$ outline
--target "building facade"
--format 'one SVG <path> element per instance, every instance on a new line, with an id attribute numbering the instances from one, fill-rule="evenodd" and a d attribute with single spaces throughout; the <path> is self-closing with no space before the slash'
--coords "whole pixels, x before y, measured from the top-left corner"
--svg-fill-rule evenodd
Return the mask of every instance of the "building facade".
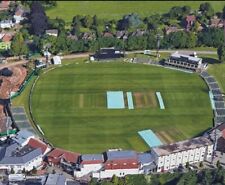
<path id="1" fill-rule="evenodd" d="M 157 168 L 157 172 L 162 172 L 171 170 L 180 166 L 184 166 L 188 163 L 190 164 L 197 163 L 201 162 L 205 160 L 209 160 L 212 158 L 213 148 L 213 144 L 210 140 L 205 137 L 198 137 L 196 138 L 179 142 L 167 145 L 164 145 L 157 147 L 152 148 L 152 153 L 155 159 L 156 164 Z"/>
<path id="2" fill-rule="evenodd" d="M 179 54 L 178 52 L 174 52 L 164 63 L 165 65 L 178 68 L 182 68 L 183 69 L 195 71 L 199 70 L 204 69 L 207 67 L 207 64 L 205 64 L 202 62 L 202 58 L 195 57 L 187 55 Z"/>

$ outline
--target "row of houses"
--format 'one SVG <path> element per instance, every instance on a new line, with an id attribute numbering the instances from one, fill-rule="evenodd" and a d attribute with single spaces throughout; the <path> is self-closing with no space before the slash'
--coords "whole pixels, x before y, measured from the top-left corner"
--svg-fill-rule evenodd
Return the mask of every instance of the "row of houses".
<path id="1" fill-rule="evenodd" d="M 184 27 L 179 27 L 175 25 L 166 26 L 164 30 L 164 32 L 167 36 L 169 33 L 181 31 L 187 30 L 185 31 L 190 31 L 196 22 L 198 24 L 197 31 L 201 31 L 205 28 L 203 27 L 218 28 L 222 28 L 224 24 L 223 25 L 223 20 L 217 16 L 213 16 L 209 21 L 209 24 L 201 23 L 198 21 L 195 15 L 189 15 L 185 17 L 184 22 Z"/>
<path id="2" fill-rule="evenodd" d="M 88 175 L 97 178 L 110 178 L 114 175 L 121 177 L 126 175 L 139 174 L 147 174 L 153 172 L 164 172 L 172 170 L 180 166 L 184 166 L 188 163 L 192 164 L 201 162 L 207 160 L 211 160 L 213 153 L 213 142 L 209 138 L 201 136 L 193 139 L 182 141 L 176 143 L 154 147 L 148 152 L 143 153 L 139 153 L 135 151 L 130 150 L 112 149 L 100 154 L 82 154 L 74 153 L 59 149 L 55 149 L 47 155 L 48 163 L 51 165 L 55 165 L 60 166 L 66 171 L 72 172 L 76 178 L 80 178 Z"/>
<path id="3" fill-rule="evenodd" d="M 34 137 L 33 134 L 23 130 L 19 132 L 0 147 L 0 169 L 10 171 L 13 169 L 16 173 L 20 173 L 25 170 L 30 172 L 33 168 L 40 169 L 46 163 L 53 166 L 60 166 L 65 171 L 74 175 L 77 179 L 88 175 L 95 178 L 109 178 L 115 175 L 122 177 L 131 174 L 147 174 L 153 172 L 160 172 L 169 171 L 182 165 L 183 166 L 188 162 L 191 164 L 200 162 L 205 160 L 209 160 L 212 158 L 213 148 L 213 143 L 208 137 L 200 137 L 175 143 L 172 144 L 153 147 L 150 152 L 140 153 L 130 150 L 112 149 L 100 154 L 81 154 L 72 152 L 57 148 L 51 149 L 51 147 L 38 138 Z"/>

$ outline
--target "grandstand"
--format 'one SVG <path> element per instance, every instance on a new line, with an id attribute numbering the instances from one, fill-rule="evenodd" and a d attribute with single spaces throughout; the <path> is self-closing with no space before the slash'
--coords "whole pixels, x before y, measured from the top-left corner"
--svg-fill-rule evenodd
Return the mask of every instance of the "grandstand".
<path id="1" fill-rule="evenodd" d="M 201 73 L 200 76 L 204 79 L 208 86 L 210 91 L 209 94 L 211 103 L 214 110 L 214 124 L 217 125 L 223 123 L 221 122 L 225 122 L 225 106 L 224 102 L 223 95 L 218 84 L 213 76 L 211 76 L 205 71 Z"/>

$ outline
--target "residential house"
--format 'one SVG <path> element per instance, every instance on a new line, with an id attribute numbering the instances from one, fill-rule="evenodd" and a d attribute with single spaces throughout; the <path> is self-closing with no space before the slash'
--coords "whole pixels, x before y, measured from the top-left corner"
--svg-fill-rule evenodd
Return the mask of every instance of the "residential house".
<path id="1" fill-rule="evenodd" d="M 122 177 L 126 175 L 133 174 L 138 174 L 140 173 L 139 168 L 140 164 L 139 166 L 138 156 L 136 152 L 135 151 L 117 150 L 110 150 L 104 153 L 104 155 L 105 162 L 104 163 L 103 168 L 101 171 L 93 173 L 93 177 L 98 178 L 110 178 L 114 175 L 119 176 L 117 177 Z"/>
<path id="2" fill-rule="evenodd" d="M 138 153 L 138 158 L 139 166 L 140 166 L 139 168 L 141 172 L 141 173 L 148 174 L 151 172 L 153 172 L 156 168 L 156 166 L 153 155 L 151 153 L 147 152 L 145 153 Z"/>
<path id="3" fill-rule="evenodd" d="M 69 172 L 73 171 L 75 167 L 78 160 L 78 158 L 80 155 L 80 154 L 72 152 L 57 148 L 55 148 L 47 155 L 48 161 L 49 164 L 55 166 L 60 166 L 65 170 Z"/>
<path id="4" fill-rule="evenodd" d="M 67 38 L 71 39 L 72 40 L 77 41 L 78 39 L 77 35 L 74 35 L 70 34 L 66 36 L 68 37 Z"/>
<path id="5" fill-rule="evenodd" d="M 0 27 L 3 29 L 7 28 L 11 28 L 15 26 L 15 25 L 12 20 L 3 20 L 1 21 L 0 22 Z"/>
<path id="6" fill-rule="evenodd" d="M 197 71 L 203 69 L 207 67 L 207 64 L 206 64 L 202 62 L 202 58 L 200 58 L 192 56 L 181 54 L 178 53 L 178 52 L 174 52 L 169 58 L 170 59 L 165 60 L 164 64 L 168 66 L 190 70 Z"/>
<path id="7" fill-rule="evenodd" d="M 15 19 L 15 23 L 18 24 L 23 20 L 24 20 L 25 16 L 24 18 L 24 11 L 21 7 L 17 7 L 15 13 L 13 17 Z"/>
<path id="8" fill-rule="evenodd" d="M 87 175 L 91 173 L 97 172 L 101 170 L 103 167 L 104 159 L 102 154 L 83 154 L 85 155 L 81 155 L 78 159 L 78 165 L 76 169 L 74 171 L 74 176 L 79 178 L 80 177 Z"/>
<path id="9" fill-rule="evenodd" d="M 27 144 L 31 138 L 34 138 L 34 134 L 30 132 L 27 130 L 19 130 L 21 131 L 17 132 L 16 136 L 11 139 L 13 140 L 17 143 L 22 147 L 26 145 L 27 145 Z"/>
<path id="10" fill-rule="evenodd" d="M 9 8 L 10 2 L 12 1 L 6 0 L 2 0 L 0 3 L 0 11 L 8 10 Z"/>
<path id="11" fill-rule="evenodd" d="M 201 162 L 205 160 L 209 160 L 212 158 L 213 148 L 213 144 L 208 138 L 204 137 L 198 137 L 196 138 L 187 140 L 167 145 L 162 145 L 157 147 L 153 147 L 151 150 L 152 155 L 154 156 L 157 168 L 157 172 L 162 172 L 171 170 L 179 167 L 180 166 L 184 166 L 188 163 L 190 164 L 197 163 Z"/>
<path id="12" fill-rule="evenodd" d="M 172 25 L 174 26 L 166 26 L 164 30 L 164 33 L 167 35 L 174 32 L 182 31 L 185 29 L 181 28 L 177 28 L 179 27 Z"/>
<path id="13" fill-rule="evenodd" d="M 113 33 L 109 32 L 103 32 L 102 35 L 104 37 L 112 37 L 110 38 L 114 37 Z"/>
<path id="14" fill-rule="evenodd" d="M 46 34 L 48 35 L 57 37 L 58 35 L 58 30 L 56 29 L 49 29 L 51 30 L 46 30 Z"/>
<path id="15" fill-rule="evenodd" d="M 84 32 L 81 37 L 82 40 L 95 40 L 96 39 L 96 35 L 94 33 L 90 32 Z"/>
<path id="16" fill-rule="evenodd" d="M 210 19 L 210 22 L 209 27 L 222 28 L 224 26 L 223 22 L 224 21 L 216 16 L 214 16 L 214 17 Z"/>
<path id="17" fill-rule="evenodd" d="M 27 144 L 28 145 L 33 148 L 37 149 L 40 148 L 42 152 L 43 156 L 47 154 L 51 149 L 50 146 L 45 143 L 39 139 L 35 138 L 30 138 Z"/>
<path id="18" fill-rule="evenodd" d="M 188 31 L 191 29 L 196 20 L 196 19 L 195 15 L 190 15 L 186 16 L 184 23 L 185 23 L 185 29 Z"/>
<path id="19" fill-rule="evenodd" d="M 116 38 L 125 40 L 128 39 L 128 34 L 129 36 L 128 31 L 122 30 L 121 31 L 117 31 L 115 35 L 116 35 Z"/>
<path id="20" fill-rule="evenodd" d="M 40 148 L 35 149 L 35 148 L 30 147 L 29 145 L 24 145 L 26 146 L 22 147 L 18 144 L 15 142 L 13 141 L 4 145 L 0 146 L 0 169 L 4 169 L 10 171 L 12 168 L 17 174 L 17 172 L 21 172 L 24 168 L 26 171 L 30 171 L 34 168 L 33 167 L 37 168 L 41 166 L 42 164 L 42 152 Z"/>
<path id="21" fill-rule="evenodd" d="M 147 32 L 144 30 L 137 29 L 135 32 L 131 33 L 131 36 L 136 36 L 137 37 L 142 36 Z"/>
<path id="22" fill-rule="evenodd" d="M 46 181 L 45 185 L 66 185 L 66 179 L 64 175 L 63 174 L 59 174 L 57 173 L 55 174 L 49 174 Z"/>

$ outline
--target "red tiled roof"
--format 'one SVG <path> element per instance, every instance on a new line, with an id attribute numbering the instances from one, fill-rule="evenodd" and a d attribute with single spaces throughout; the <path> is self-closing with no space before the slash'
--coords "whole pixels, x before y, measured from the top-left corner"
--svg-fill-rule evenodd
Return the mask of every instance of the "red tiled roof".
<path id="1" fill-rule="evenodd" d="M 32 138 L 31 138 L 28 143 L 28 145 L 34 148 L 41 148 L 43 154 L 44 153 L 45 153 L 48 147 L 47 144 L 46 144 L 43 142 L 39 140 Z"/>
<path id="2" fill-rule="evenodd" d="M 89 161 L 85 160 L 87 161 L 82 161 L 81 164 L 100 164 L 104 162 L 104 160 L 91 160 Z"/>
<path id="3" fill-rule="evenodd" d="M 23 10 L 22 9 L 18 9 L 15 13 L 16 16 L 22 16 L 23 14 Z"/>
<path id="4" fill-rule="evenodd" d="M 2 39 L 3 42 L 8 42 L 12 40 L 13 36 L 10 34 L 5 34 Z"/>
<path id="5" fill-rule="evenodd" d="M 217 127 L 220 131 L 223 131 L 225 128 L 225 123 L 223 123 Z"/>
<path id="6" fill-rule="evenodd" d="M 187 16 L 186 17 L 186 21 L 189 21 L 187 22 L 191 21 L 195 21 L 196 19 L 195 15 L 189 15 Z"/>
<path id="7" fill-rule="evenodd" d="M 80 154 L 72 152 L 57 148 L 56 148 L 48 154 L 48 158 L 52 158 L 56 160 L 52 161 L 55 162 L 53 161 L 57 162 L 62 158 L 68 162 L 72 163 L 76 163 L 78 158 Z"/>
<path id="8" fill-rule="evenodd" d="M 0 8 L 9 8 L 10 1 L 6 0 L 3 0 L 0 4 Z"/>
<path id="9" fill-rule="evenodd" d="M 113 37 L 113 34 L 109 32 L 105 32 L 103 35 L 103 37 Z"/>
<path id="10" fill-rule="evenodd" d="M 223 130 L 222 132 L 222 136 L 225 140 L 225 130 Z"/>
<path id="11" fill-rule="evenodd" d="M 139 166 L 137 158 L 136 160 L 134 159 L 127 159 L 125 160 L 114 160 L 106 161 L 105 165 L 104 165 L 106 170 L 107 168 L 108 170 L 113 169 L 131 169 L 138 168 Z"/>

